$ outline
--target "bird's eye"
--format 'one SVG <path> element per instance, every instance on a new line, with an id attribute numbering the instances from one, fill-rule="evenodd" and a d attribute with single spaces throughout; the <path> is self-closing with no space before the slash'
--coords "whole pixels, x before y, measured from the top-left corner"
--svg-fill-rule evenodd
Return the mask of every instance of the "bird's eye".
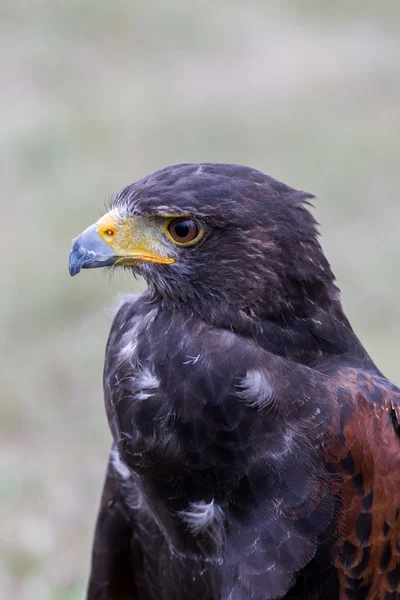
<path id="1" fill-rule="evenodd" d="M 202 231 L 200 226 L 197 222 L 192 219 L 182 217 L 178 217 L 171 220 L 168 225 L 168 230 L 169 234 L 173 240 L 179 244 L 185 245 L 193 242 L 197 240 L 200 236 Z"/>

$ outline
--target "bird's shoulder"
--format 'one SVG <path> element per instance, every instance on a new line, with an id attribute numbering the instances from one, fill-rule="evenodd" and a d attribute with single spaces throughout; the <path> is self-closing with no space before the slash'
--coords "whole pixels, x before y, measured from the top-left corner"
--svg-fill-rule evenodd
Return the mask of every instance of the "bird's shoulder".
<path id="1" fill-rule="evenodd" d="M 400 538 L 400 439 L 399 434 L 400 390 L 377 371 L 344 367 L 338 370 L 334 377 L 339 408 L 339 429 L 324 447 L 323 452 L 327 467 L 333 476 L 332 485 L 341 497 L 341 509 L 338 519 L 338 543 L 336 563 L 342 588 L 350 595 L 363 594 L 363 598 L 390 597 L 400 591 L 400 552 L 398 542 Z"/>

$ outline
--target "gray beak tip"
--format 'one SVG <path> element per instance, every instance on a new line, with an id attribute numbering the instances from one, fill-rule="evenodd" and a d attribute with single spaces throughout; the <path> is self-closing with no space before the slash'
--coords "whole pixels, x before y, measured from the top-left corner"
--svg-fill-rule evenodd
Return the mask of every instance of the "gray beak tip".
<path id="1" fill-rule="evenodd" d="M 87 229 L 74 241 L 72 249 L 69 256 L 69 272 L 72 278 L 80 272 L 82 268 L 92 268 L 109 266 L 115 263 L 116 258 L 109 246 L 99 237 L 96 227 L 93 225 Z"/>
<path id="2" fill-rule="evenodd" d="M 69 256 L 69 272 L 72 278 L 76 275 L 81 271 L 82 265 L 82 260 L 84 257 L 79 242 L 75 241 L 75 242 Z"/>
<path id="3" fill-rule="evenodd" d="M 70 260 L 69 267 L 69 272 L 71 277 L 73 277 L 77 275 L 81 270 L 81 267 L 78 265 L 72 265 Z"/>

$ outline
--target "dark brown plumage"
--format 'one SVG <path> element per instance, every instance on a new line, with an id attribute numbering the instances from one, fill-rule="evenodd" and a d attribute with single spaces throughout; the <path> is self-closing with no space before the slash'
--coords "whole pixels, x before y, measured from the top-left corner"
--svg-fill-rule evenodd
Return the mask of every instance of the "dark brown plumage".
<path id="1" fill-rule="evenodd" d="M 116 315 L 107 347 L 104 381 L 107 414 L 114 440 L 95 537 L 88 600 L 343 600 L 400 599 L 400 392 L 378 370 L 358 340 L 342 310 L 333 274 L 318 242 L 316 223 L 306 207 L 310 197 L 245 166 L 204 164 L 170 166 L 122 190 L 115 199 L 112 213 L 76 239 L 69 263 L 72 275 L 83 267 L 122 264 L 145 277 L 150 288 L 137 300 L 127 300 Z M 168 235 L 178 218 L 177 242 Z"/>

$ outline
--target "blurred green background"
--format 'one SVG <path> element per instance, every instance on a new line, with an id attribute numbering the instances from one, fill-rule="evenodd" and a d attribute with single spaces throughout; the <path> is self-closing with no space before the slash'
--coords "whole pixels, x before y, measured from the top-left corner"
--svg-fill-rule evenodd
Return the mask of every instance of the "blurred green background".
<path id="1" fill-rule="evenodd" d="M 220 161 L 248 164 L 318 196 L 316 214 L 322 225 L 323 243 L 342 289 L 345 308 L 357 332 L 382 370 L 399 384 L 400 290 L 400 160 L 400 4 L 396 2 L 299 0 L 295 1 L 151 1 L 16 0 L 0 3 L 1 166 L 2 246 L 1 342 L 0 585 L 0 598 L 28 600 L 69 600 L 82 598 L 89 566 L 91 540 L 110 441 L 103 405 L 101 383 L 104 348 L 111 318 L 107 310 L 116 294 L 136 286 L 125 273 L 110 279 L 99 271 L 85 273 L 73 280 L 69 278 L 67 265 L 71 239 L 101 215 L 105 204 L 120 187 L 167 164 L 190 161 Z"/>

